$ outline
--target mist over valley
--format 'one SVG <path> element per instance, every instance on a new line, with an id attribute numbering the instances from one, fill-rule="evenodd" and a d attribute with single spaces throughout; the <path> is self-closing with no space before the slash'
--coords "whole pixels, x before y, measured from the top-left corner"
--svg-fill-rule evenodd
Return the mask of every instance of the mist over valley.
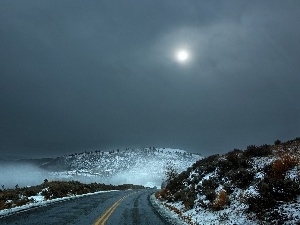
<path id="1" fill-rule="evenodd" d="M 86 183 L 93 183 L 93 182 L 117 185 L 124 184 L 132 184 L 141 185 L 149 187 L 160 187 L 165 178 L 165 171 L 168 164 L 173 166 L 179 172 L 184 170 L 203 157 L 201 155 L 189 153 L 183 150 L 166 148 L 151 148 L 114 150 L 106 152 L 104 151 L 94 151 L 78 153 L 54 158 L 32 159 L 7 160 L 0 164 L 0 184 L 8 188 L 13 188 L 17 185 L 22 186 L 38 185 L 45 180 L 62 180 L 64 181 L 75 180 Z"/>

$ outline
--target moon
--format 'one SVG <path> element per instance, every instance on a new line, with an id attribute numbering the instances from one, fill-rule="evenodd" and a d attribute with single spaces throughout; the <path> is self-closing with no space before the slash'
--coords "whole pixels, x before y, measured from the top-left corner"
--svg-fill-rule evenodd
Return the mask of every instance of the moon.
<path id="1" fill-rule="evenodd" d="M 186 50 L 183 49 L 176 52 L 176 57 L 177 61 L 181 63 L 186 62 L 189 58 L 189 52 Z"/>

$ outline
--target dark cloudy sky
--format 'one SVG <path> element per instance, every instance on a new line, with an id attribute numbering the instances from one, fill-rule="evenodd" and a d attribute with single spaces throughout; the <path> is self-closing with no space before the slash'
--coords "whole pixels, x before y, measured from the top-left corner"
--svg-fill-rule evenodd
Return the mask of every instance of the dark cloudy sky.
<path id="1" fill-rule="evenodd" d="M 0 0 L 0 155 L 15 155 L 33 157 L 54 156 L 89 150 L 150 146 L 173 147 L 207 155 L 226 152 L 234 148 L 243 148 L 251 144 L 273 143 L 275 139 L 288 140 L 299 136 L 300 119 L 300 25 L 300 1 L 222 1 L 174 0 L 82 1 L 74 0 L 46 1 Z M 191 57 L 184 63 L 176 62 L 174 54 L 181 47 L 189 51 Z"/>

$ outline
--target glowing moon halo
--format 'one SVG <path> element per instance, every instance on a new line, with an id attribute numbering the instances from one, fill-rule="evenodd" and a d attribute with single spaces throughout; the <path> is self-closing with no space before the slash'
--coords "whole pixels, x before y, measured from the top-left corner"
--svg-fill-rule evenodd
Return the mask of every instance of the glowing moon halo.
<path id="1" fill-rule="evenodd" d="M 176 58 L 179 62 L 183 62 L 187 61 L 189 57 L 189 53 L 185 50 L 179 50 L 176 54 Z"/>

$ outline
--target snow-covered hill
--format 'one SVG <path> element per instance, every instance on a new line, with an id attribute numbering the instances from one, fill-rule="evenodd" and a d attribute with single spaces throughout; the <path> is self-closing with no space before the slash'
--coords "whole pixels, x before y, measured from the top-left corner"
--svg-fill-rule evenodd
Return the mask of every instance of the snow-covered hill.
<path id="1" fill-rule="evenodd" d="M 156 197 L 159 201 L 158 204 L 162 204 L 168 209 L 172 211 L 189 224 L 300 224 L 300 137 L 296 139 L 282 143 L 276 140 L 275 145 L 249 146 L 244 151 L 235 149 L 223 155 L 213 155 L 198 161 L 191 167 L 186 170 L 170 181 L 166 188 L 156 193 Z"/>
<path id="2" fill-rule="evenodd" d="M 165 166 L 169 163 L 173 164 L 176 169 L 180 172 L 184 170 L 203 157 L 197 154 L 189 153 L 183 150 L 166 148 L 151 148 L 118 150 L 107 152 L 100 151 L 86 152 L 56 158 L 45 164 L 41 167 L 49 171 L 48 175 L 50 179 L 64 179 L 68 180 L 73 179 L 88 182 L 99 182 L 115 184 L 128 183 L 145 185 L 151 187 L 156 186 L 160 187 L 160 186 L 164 177 Z"/>

